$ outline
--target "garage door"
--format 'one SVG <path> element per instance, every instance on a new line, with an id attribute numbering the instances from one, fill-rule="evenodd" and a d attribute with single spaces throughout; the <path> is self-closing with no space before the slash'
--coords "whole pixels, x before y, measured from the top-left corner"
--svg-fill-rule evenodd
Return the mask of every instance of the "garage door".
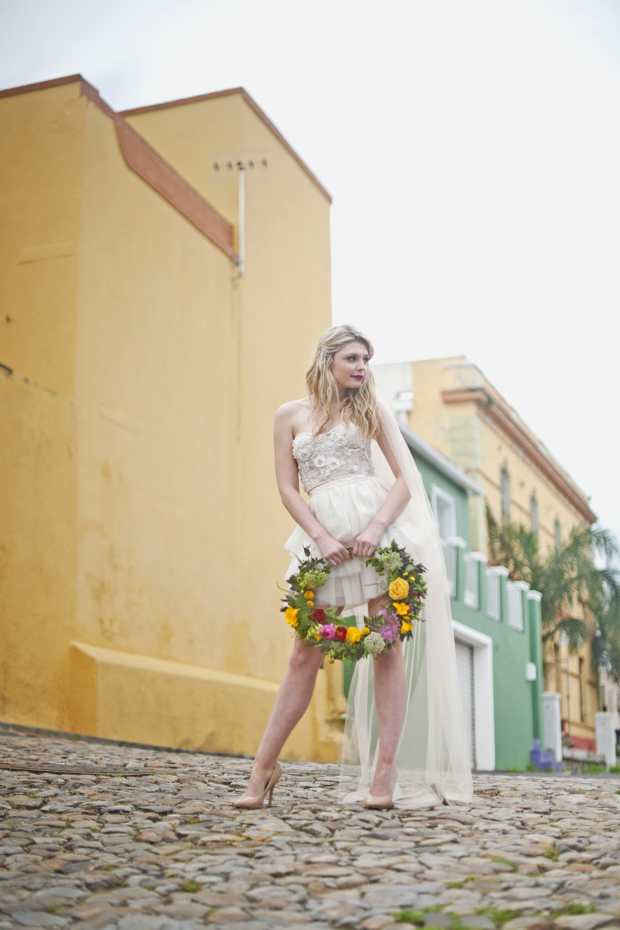
<path id="1" fill-rule="evenodd" d="M 473 647 L 456 639 L 455 643 L 458 681 L 465 721 L 466 735 L 471 765 L 475 769 L 474 736 L 475 714 L 473 680 Z"/>

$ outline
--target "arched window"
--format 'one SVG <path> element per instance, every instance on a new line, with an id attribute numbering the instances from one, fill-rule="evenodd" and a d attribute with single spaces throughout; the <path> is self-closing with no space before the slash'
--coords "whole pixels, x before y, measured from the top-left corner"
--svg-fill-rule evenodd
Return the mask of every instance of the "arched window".
<path id="1" fill-rule="evenodd" d="M 558 517 L 556 516 L 554 523 L 554 533 L 556 550 L 559 552 L 562 546 L 562 530 L 560 522 Z"/>
<path id="2" fill-rule="evenodd" d="M 530 512 L 531 532 L 537 536 L 538 534 L 539 523 L 538 512 L 538 505 L 537 498 L 533 492 L 530 498 Z"/>
<path id="3" fill-rule="evenodd" d="M 501 511 L 503 520 L 510 520 L 511 491 L 510 486 L 510 477 L 505 466 L 501 470 L 500 480 L 501 490 Z"/>

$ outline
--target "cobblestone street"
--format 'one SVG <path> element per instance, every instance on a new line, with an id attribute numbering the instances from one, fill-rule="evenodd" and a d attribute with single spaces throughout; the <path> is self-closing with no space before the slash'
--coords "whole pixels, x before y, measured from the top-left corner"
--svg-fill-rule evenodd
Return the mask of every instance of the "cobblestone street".
<path id="1" fill-rule="evenodd" d="M 0 930 L 17 927 L 140 930 L 185 930 L 212 925 L 258 930 L 303 925 L 314 928 L 346 927 L 373 930 L 406 925 L 443 928 L 592 930 L 620 925 L 620 779 L 608 777 L 477 775 L 472 804 L 424 811 L 378 811 L 339 806 L 335 798 L 338 766 L 284 762 L 284 775 L 276 790 L 273 807 L 254 812 L 236 811 L 229 802 L 244 789 L 250 760 L 193 753 L 176 753 L 30 733 L 4 726 L 0 728 Z"/>

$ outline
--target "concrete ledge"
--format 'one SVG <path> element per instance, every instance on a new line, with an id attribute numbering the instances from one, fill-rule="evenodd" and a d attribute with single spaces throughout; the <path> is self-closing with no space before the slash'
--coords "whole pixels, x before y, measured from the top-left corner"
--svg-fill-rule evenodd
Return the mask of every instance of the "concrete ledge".
<path id="1" fill-rule="evenodd" d="M 70 645 L 71 693 L 69 711 L 70 729 L 78 733 L 117 740 L 209 752 L 254 755 L 267 722 L 279 687 L 278 683 L 203 667 L 100 647 L 73 641 Z M 323 704 L 320 687 L 308 711 L 285 746 L 282 756 L 291 759 L 308 758 L 308 746 L 315 747 L 311 757 L 319 761 L 334 761 L 339 750 L 337 734 L 327 734 L 321 723 Z"/>

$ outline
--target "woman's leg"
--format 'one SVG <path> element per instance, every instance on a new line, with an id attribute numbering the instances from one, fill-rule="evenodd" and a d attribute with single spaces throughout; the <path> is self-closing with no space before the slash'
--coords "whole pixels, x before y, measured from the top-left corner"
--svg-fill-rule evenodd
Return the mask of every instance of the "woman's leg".
<path id="1" fill-rule="evenodd" d="M 299 639 L 295 638 L 293 650 L 288 666 L 279 689 L 270 719 L 255 758 L 249 784 L 244 797 L 257 797 L 262 793 L 272 773 L 281 750 L 288 737 L 307 709 L 312 696 L 318 671 L 324 659 L 319 649 L 304 645 Z"/>
<path id="2" fill-rule="evenodd" d="M 374 692 L 379 728 L 379 751 L 375 767 L 375 772 L 370 793 L 377 797 L 389 795 L 394 787 L 396 754 L 405 710 L 406 690 L 406 676 L 402 644 L 399 640 L 382 658 L 374 660 Z M 369 602 L 369 615 L 372 616 L 382 605 L 380 597 Z"/>

